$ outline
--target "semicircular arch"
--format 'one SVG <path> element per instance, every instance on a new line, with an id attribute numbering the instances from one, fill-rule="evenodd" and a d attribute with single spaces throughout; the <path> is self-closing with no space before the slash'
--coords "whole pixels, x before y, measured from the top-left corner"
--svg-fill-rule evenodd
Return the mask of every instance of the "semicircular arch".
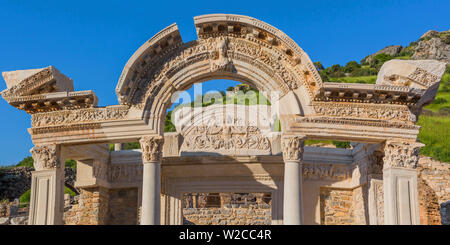
<path id="1" fill-rule="evenodd" d="M 167 27 L 153 37 L 138 49 L 126 64 L 116 89 L 120 104 L 128 104 L 134 110 L 142 112 L 142 116 L 157 133 L 162 134 L 163 125 L 165 118 L 165 111 L 171 104 L 171 97 L 177 91 L 185 90 L 195 83 L 216 79 L 230 79 L 250 84 L 260 90 L 272 93 L 277 92 L 277 97 L 290 105 L 284 114 L 307 114 L 312 110 L 308 107 L 309 103 L 322 86 L 322 82 L 314 66 L 307 55 L 302 49 L 285 34 L 277 29 L 263 22 L 247 16 L 217 14 L 199 16 L 194 18 L 199 40 L 183 43 L 176 24 Z"/>

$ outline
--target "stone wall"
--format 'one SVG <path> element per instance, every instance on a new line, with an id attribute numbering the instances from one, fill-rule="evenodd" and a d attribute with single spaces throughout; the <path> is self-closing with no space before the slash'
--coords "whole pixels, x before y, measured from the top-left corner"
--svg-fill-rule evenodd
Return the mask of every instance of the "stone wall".
<path id="1" fill-rule="evenodd" d="M 368 217 L 367 195 L 368 195 L 366 184 L 352 189 L 342 188 L 320 187 L 320 217 L 322 225 L 367 225 Z"/>
<path id="2" fill-rule="evenodd" d="M 190 225 L 271 225 L 271 197 L 270 193 L 186 193 L 183 197 L 183 224 Z"/>
<path id="3" fill-rule="evenodd" d="M 134 225 L 138 224 L 138 188 L 128 188 L 126 189 L 113 189 L 109 190 L 108 216 L 107 220 L 107 224 L 114 225 Z"/>
<path id="4" fill-rule="evenodd" d="M 16 167 L 9 169 L 0 171 L 0 200 L 7 199 L 10 201 L 20 197 L 22 194 L 31 188 L 31 174 L 34 168 L 28 167 Z M 76 178 L 76 170 L 71 168 L 65 168 L 65 181 L 66 185 L 73 186 Z"/>
<path id="5" fill-rule="evenodd" d="M 222 208 L 187 208 L 183 209 L 183 224 L 188 225 L 258 225 L 271 225 L 271 208 L 269 204 L 252 204 L 250 205 L 243 205 L 236 207 L 230 205 L 226 205 Z"/>
<path id="6" fill-rule="evenodd" d="M 358 225 L 364 225 L 368 223 L 368 190 L 367 185 L 363 185 L 356 188 L 352 190 L 352 204 L 350 212 L 351 213 L 353 214 L 353 223 L 351 224 Z"/>
<path id="7" fill-rule="evenodd" d="M 441 204 L 450 200 L 450 163 L 435 161 L 428 157 L 422 157 L 419 159 L 418 172 L 419 170 L 418 181 L 419 211 L 421 224 L 430 225 L 438 225 L 442 223 L 442 219 L 444 220 L 449 217 L 441 217 L 440 208 Z"/>
<path id="8" fill-rule="evenodd" d="M 26 167 L 18 167 L 14 168 L 0 171 L 0 200 L 7 199 L 10 201 L 20 197 L 22 194 L 31 188 L 31 172 L 34 171 L 34 168 Z"/>
<path id="9" fill-rule="evenodd" d="M 137 218 L 138 196 L 137 188 L 121 189 L 108 189 L 100 187 L 96 187 L 92 188 L 82 188 L 77 202 L 64 213 L 65 224 L 72 225 L 123 225 L 137 224 Z"/>
<path id="10" fill-rule="evenodd" d="M 353 200 L 353 193 L 351 189 L 343 189 L 322 187 L 320 190 L 320 217 L 322 225 L 331 225 L 354 224 L 354 217 L 353 212 L 351 212 Z"/>
<path id="11" fill-rule="evenodd" d="M 108 190 L 104 188 L 96 187 L 92 188 L 81 189 L 78 201 L 68 210 L 64 214 L 65 224 L 70 225 L 101 225 L 106 224 L 106 221 L 108 209 Z"/>

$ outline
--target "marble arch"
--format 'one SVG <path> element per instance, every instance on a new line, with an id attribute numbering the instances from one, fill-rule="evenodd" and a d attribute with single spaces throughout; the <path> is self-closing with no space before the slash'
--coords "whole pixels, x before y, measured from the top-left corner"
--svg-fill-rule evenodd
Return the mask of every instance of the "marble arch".
<path id="1" fill-rule="evenodd" d="M 164 29 L 154 36 L 139 48 L 128 61 L 121 75 L 116 91 L 120 104 L 125 105 L 130 105 L 132 109 L 143 110 L 143 118 L 149 119 L 149 124 L 156 132 L 161 132 L 162 119 L 169 104 L 170 96 L 176 91 L 184 90 L 189 87 L 195 82 L 201 82 L 213 79 L 230 79 L 248 83 L 263 91 L 279 91 L 281 100 L 290 105 L 284 114 L 297 114 L 312 113 L 309 103 L 322 86 L 321 79 L 307 54 L 288 36 L 276 28 L 259 20 L 247 16 L 219 14 L 196 16 L 194 20 L 199 39 L 183 44 L 177 25 L 173 24 Z"/>
<path id="2" fill-rule="evenodd" d="M 77 175 L 76 186 L 82 189 L 86 196 L 103 204 L 94 208 L 90 207 L 80 208 L 73 223 L 120 224 L 129 222 L 135 224 L 181 224 L 181 194 L 186 191 L 225 192 L 259 191 L 272 193 L 274 200 L 271 224 L 327 224 L 322 210 L 327 208 L 323 195 L 328 196 L 343 192 L 354 197 L 361 197 L 353 209 L 359 207 L 358 219 L 351 224 L 419 224 L 417 176 L 418 153 L 423 145 L 416 139 L 420 128 L 416 123 L 423 106 L 433 101 L 445 68 L 445 63 L 429 60 L 392 60 L 385 63 L 378 74 L 376 84 L 323 83 L 306 53 L 283 32 L 259 20 L 247 16 L 224 14 L 212 14 L 194 17 L 199 40 L 183 43 L 176 24 L 165 28 L 140 47 L 125 65 L 116 89 L 119 104 L 103 107 L 97 105 L 98 99 L 92 91 L 74 91 L 73 81 L 51 66 L 39 69 L 4 72 L 7 89 L 1 92 L 2 97 L 11 105 L 31 115 L 31 127 L 28 131 L 35 146 L 31 150 L 36 171 L 32 173 L 30 224 L 63 224 L 63 198 L 64 160 L 68 157 L 77 161 Z M 166 110 L 170 104 L 170 98 L 176 91 L 185 90 L 195 82 L 202 82 L 215 78 L 225 78 L 245 82 L 263 91 L 278 91 L 282 94 L 276 102 L 282 104 L 281 117 L 283 131 L 269 136 L 261 133 L 268 128 L 253 127 L 201 129 L 188 125 L 175 133 L 164 133 L 162 127 Z M 353 149 L 330 149 L 305 146 L 305 139 L 325 139 L 350 141 Z M 121 143 L 140 141 L 141 149 L 128 151 L 109 151 L 107 144 L 116 144 L 118 150 Z M 128 213 L 131 218 L 124 220 L 113 216 L 114 212 Z M 122 209 L 130 204 L 120 203 L 124 196 L 130 198 L 132 211 Z M 220 145 L 210 141 L 214 137 L 219 140 Z M 94 215 L 92 220 L 77 219 Z M 206 139 L 196 145 L 197 138 Z"/>

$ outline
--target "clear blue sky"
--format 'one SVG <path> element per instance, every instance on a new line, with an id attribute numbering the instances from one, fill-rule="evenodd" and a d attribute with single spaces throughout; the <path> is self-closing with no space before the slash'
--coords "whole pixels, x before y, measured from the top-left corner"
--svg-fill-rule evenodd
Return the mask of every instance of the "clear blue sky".
<path id="1" fill-rule="evenodd" d="M 305 50 L 313 61 L 321 61 L 326 67 L 335 64 L 344 64 L 351 60 L 358 60 L 390 44 L 406 45 L 419 38 L 421 34 L 431 29 L 441 31 L 450 29 L 450 1 L 417 1 L 413 0 L 401 1 L 272 1 L 232 1 L 130 1 L 47 1 L 16 0 L 0 2 L 0 71 L 38 68 L 53 65 L 65 74 L 73 79 L 76 90 L 93 90 L 99 98 L 99 105 L 118 104 L 114 90 L 123 67 L 129 58 L 139 46 L 160 30 L 174 22 L 178 23 L 184 42 L 196 39 L 193 16 L 212 13 L 228 13 L 248 15 L 264 21 L 284 31 Z M 27 114 L 8 105 L 4 100 L 0 99 L 1 122 L 0 165 L 15 164 L 29 154 L 32 144 L 27 130 L 30 126 L 30 118 Z M 225 89 L 228 83 L 209 83 L 208 88 Z M 0 91 L 6 88 L 2 77 Z"/>

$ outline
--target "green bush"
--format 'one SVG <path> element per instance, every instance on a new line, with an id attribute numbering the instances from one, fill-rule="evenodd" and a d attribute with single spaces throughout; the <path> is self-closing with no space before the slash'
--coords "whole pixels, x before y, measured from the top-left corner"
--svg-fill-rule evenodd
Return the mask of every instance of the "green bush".
<path id="1" fill-rule="evenodd" d="M 65 163 L 65 167 L 67 167 L 71 168 L 76 169 L 76 161 L 71 159 L 67 159 Z"/>
<path id="2" fill-rule="evenodd" d="M 31 195 L 31 189 L 29 189 L 23 193 L 20 197 L 19 200 L 20 206 L 24 207 L 23 206 L 30 203 Z M 64 194 L 70 194 L 72 196 L 76 196 L 76 193 L 72 191 L 72 190 L 65 186 L 64 189 Z"/>
<path id="3" fill-rule="evenodd" d="M 334 145 L 338 148 L 350 148 L 351 146 L 350 147 L 350 142 L 334 141 L 332 141 L 333 145 Z"/>
<path id="4" fill-rule="evenodd" d="M 173 111 L 168 111 L 166 115 L 165 123 L 164 132 L 176 132 L 176 130 L 175 126 L 171 120 L 171 116 Z"/>
<path id="5" fill-rule="evenodd" d="M 20 196 L 19 200 L 20 204 L 28 204 L 30 201 L 31 191 L 30 189 L 28 190 L 23 194 Z"/>
<path id="6" fill-rule="evenodd" d="M 130 143 L 125 143 L 123 147 L 124 151 L 125 150 L 140 149 L 141 147 L 139 142 L 128 142 Z"/>
<path id="7" fill-rule="evenodd" d="M 30 156 L 29 156 L 25 158 L 16 165 L 16 166 L 20 167 L 18 166 L 27 167 L 33 167 L 34 165 L 34 161 L 32 157 Z"/>
<path id="8" fill-rule="evenodd" d="M 370 63 L 370 67 L 374 68 L 378 71 L 379 71 L 382 65 L 387 61 L 392 59 L 393 57 L 390 55 L 385 53 L 381 53 L 373 57 L 372 61 Z"/>

